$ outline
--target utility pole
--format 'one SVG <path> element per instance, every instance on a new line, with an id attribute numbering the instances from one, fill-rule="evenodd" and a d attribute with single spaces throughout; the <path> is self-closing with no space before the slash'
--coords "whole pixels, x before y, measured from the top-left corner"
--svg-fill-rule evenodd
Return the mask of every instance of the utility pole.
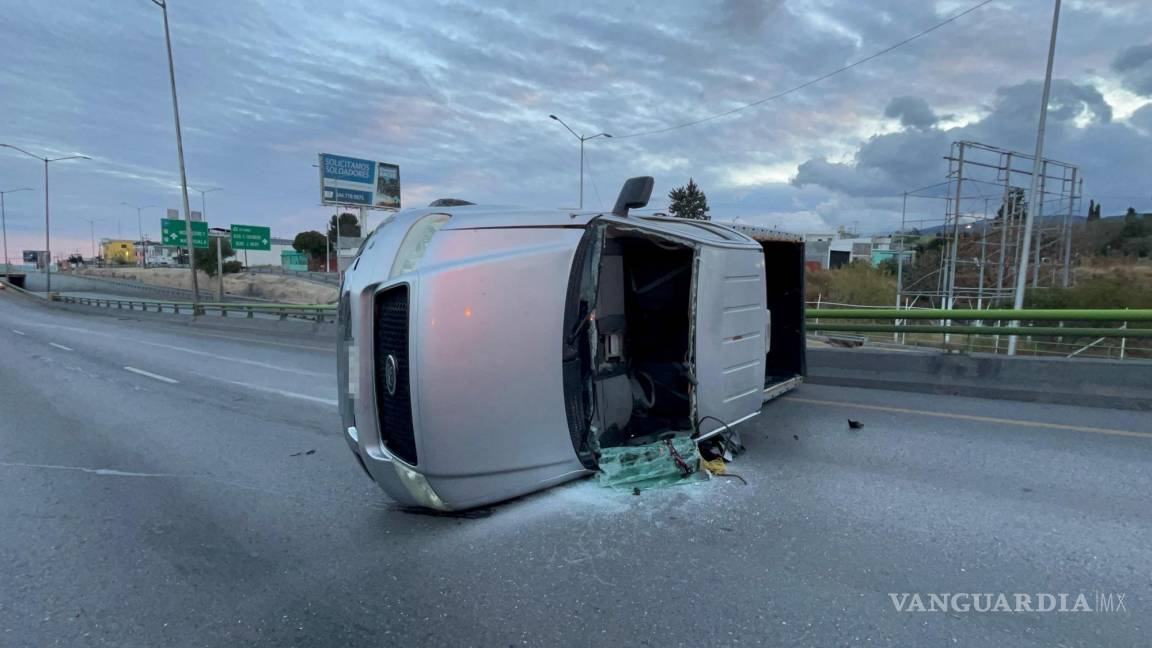
<path id="1" fill-rule="evenodd" d="M 1069 198 L 1069 207 L 1065 222 L 1065 232 L 1062 275 L 1061 280 L 1061 284 L 1063 288 L 1069 288 L 1071 280 L 1070 270 L 1071 258 L 1071 247 L 1073 227 L 1073 217 L 1077 192 L 1077 181 L 1078 169 L 1073 167 L 1071 186 L 1071 194 Z M 1082 192 L 1082 179 L 1080 179 L 1081 187 L 1080 191 Z"/>
<path id="2" fill-rule="evenodd" d="M 1032 246 L 1034 250 L 1034 258 L 1032 270 L 1032 288 L 1038 287 L 1040 267 L 1042 261 L 1043 229 L 1044 225 L 1043 220 L 1043 202 L 1046 191 L 1047 161 L 1043 161 L 1041 167 L 1041 175 L 1039 189 L 1039 198 L 1034 210 L 1029 212 L 1034 215 L 1035 229 L 1035 240 Z"/>
<path id="3" fill-rule="evenodd" d="M 903 197 L 901 221 L 897 258 L 897 283 L 896 308 L 899 309 L 902 301 L 903 281 L 903 266 L 904 258 L 905 238 L 904 234 L 906 223 L 906 215 L 908 192 L 904 192 Z"/>
<path id="4" fill-rule="evenodd" d="M 946 304 L 945 308 L 950 310 L 954 308 L 958 258 L 958 248 L 960 244 L 960 225 L 963 175 L 965 152 L 965 143 L 960 141 L 957 165 L 956 187 L 954 203 L 954 216 L 951 248 L 949 252 L 949 269 L 946 288 Z"/>
<path id="5" fill-rule="evenodd" d="M 10 271 L 10 265 L 6 234 L 6 215 L 4 203 L 4 196 L 8 193 L 12 193 L 22 191 L 32 191 L 32 188 L 18 188 L 7 190 L 0 190 L 0 229 L 2 229 L 3 237 L 4 258 L 5 272 Z"/>
<path id="6" fill-rule="evenodd" d="M 217 296 L 217 302 L 223 302 L 224 292 L 222 250 L 222 236 L 216 236 L 217 266 L 218 287 Z"/>
<path id="7" fill-rule="evenodd" d="M 0 144 L 0 147 L 10 148 L 38 160 L 42 161 L 44 165 L 45 233 L 45 252 L 46 294 L 51 294 L 51 256 L 50 229 L 49 188 L 49 163 L 59 161 L 78 159 L 90 160 L 89 156 L 76 155 L 53 158 L 44 157 L 33 154 L 21 148 L 6 144 Z"/>
<path id="8" fill-rule="evenodd" d="M 189 263 L 191 275 L 191 286 L 193 305 L 193 317 L 201 314 L 202 310 L 200 304 L 194 252 L 194 243 L 183 149 L 173 57 L 167 11 L 166 0 L 150 0 L 156 5 L 162 9 L 164 30 L 165 34 L 171 93 L 172 98 L 183 203 L 185 219 L 186 241 L 189 253 Z"/>
<path id="9" fill-rule="evenodd" d="M 565 122 L 555 115 L 549 115 L 550 118 L 558 122 L 574 136 L 579 140 L 580 144 L 579 202 L 578 209 L 583 210 L 584 168 L 584 144 L 586 141 L 600 137 L 612 138 L 612 135 L 604 132 L 589 136 L 580 135 L 565 123 Z"/>
<path id="10" fill-rule="evenodd" d="M 998 265 L 995 299 L 998 307 L 1002 298 L 1003 286 L 1005 275 L 1005 262 L 1006 256 L 1008 227 L 1013 217 L 1014 209 L 1008 208 L 1011 195 L 1012 153 L 1008 151 L 1006 158 L 1004 189 L 999 219 L 1000 231 L 1000 249 Z"/>
<path id="11" fill-rule="evenodd" d="M 1025 217 L 1022 246 L 1017 275 L 1013 309 L 1022 310 L 1025 292 L 1034 213 L 1043 197 L 1038 195 L 1043 166 L 1044 139 L 1048 106 L 1061 5 L 1061 0 L 1055 0 L 1045 77 L 1042 94 L 1038 124 L 1030 192 L 1030 205 Z M 1016 355 L 1018 336 L 1012 334 L 1009 338 L 1008 355 Z M 1015 321 L 1011 324 L 1016 327 L 1019 323 Z"/>

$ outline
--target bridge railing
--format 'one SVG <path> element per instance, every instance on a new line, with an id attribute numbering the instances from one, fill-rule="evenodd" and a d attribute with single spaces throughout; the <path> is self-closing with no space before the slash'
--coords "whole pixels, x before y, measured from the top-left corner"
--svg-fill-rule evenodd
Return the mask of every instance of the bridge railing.
<path id="1" fill-rule="evenodd" d="M 1028 309 L 1022 310 L 928 309 L 918 310 L 884 309 L 807 309 L 808 331 L 818 331 L 897 333 L 935 333 L 993 335 L 1014 335 L 1060 337 L 1079 337 L 1152 338 L 1152 328 L 1121 328 L 1122 324 L 1133 322 L 1152 322 L 1152 310 L 1102 309 Z M 842 320 L 893 320 L 898 323 L 857 322 L 846 323 Z M 1112 323 L 1117 326 L 1082 326 L 1081 323 Z M 935 324 L 910 324 L 908 320 L 938 322 Z"/>
<path id="2" fill-rule="evenodd" d="M 807 329 L 831 338 L 859 336 L 870 333 L 892 335 L 886 339 L 900 344 L 951 348 L 960 347 L 973 351 L 1003 352 L 1010 335 L 1022 337 L 1021 352 L 1036 355 L 1112 357 L 1152 357 L 1152 309 L 1026 309 L 1017 311 L 1005 309 L 987 310 L 966 309 L 822 308 L 807 310 Z"/>

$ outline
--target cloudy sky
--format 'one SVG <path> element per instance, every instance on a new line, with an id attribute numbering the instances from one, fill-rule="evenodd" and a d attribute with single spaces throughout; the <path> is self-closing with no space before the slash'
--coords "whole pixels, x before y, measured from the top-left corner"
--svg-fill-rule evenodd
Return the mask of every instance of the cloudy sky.
<path id="1" fill-rule="evenodd" d="M 316 153 L 331 152 L 399 163 L 406 207 L 449 195 L 487 203 L 571 207 L 577 202 L 578 142 L 547 115 L 556 113 L 581 132 L 617 135 L 589 142 L 585 206 L 609 209 L 624 178 L 645 173 L 657 177 L 653 207 L 665 205 L 668 190 L 694 177 L 709 195 L 713 215 L 810 232 L 856 223 L 865 233 L 898 227 L 901 192 L 942 181 L 950 142 L 963 138 L 1032 151 L 1052 0 L 998 0 L 903 48 L 791 95 L 699 126 L 646 136 L 620 137 L 702 118 L 782 91 L 878 51 L 975 4 L 978 0 L 760 0 L 523 2 L 226 0 L 169 0 L 190 185 L 224 189 L 206 196 L 211 225 L 268 224 L 279 237 L 322 226 L 328 210 L 319 205 Z M 97 237 L 136 234 L 136 212 L 121 202 L 179 207 L 180 195 L 160 10 L 148 0 L 5 0 L 0 37 L 0 141 L 51 155 L 82 153 L 94 159 L 52 165 L 53 248 L 88 252 L 88 218 L 96 219 Z M 1103 201 L 1106 215 L 1129 206 L 1152 211 L 1152 19 L 1145 0 L 1068 0 L 1064 4 L 1055 71 L 1047 155 L 1082 166 L 1086 195 Z M 43 247 L 42 165 L 0 148 L 0 188 L 34 187 L 6 198 L 10 250 Z M 146 210 L 145 233 L 156 236 L 162 209 Z M 933 202 L 914 209 L 941 210 Z"/>

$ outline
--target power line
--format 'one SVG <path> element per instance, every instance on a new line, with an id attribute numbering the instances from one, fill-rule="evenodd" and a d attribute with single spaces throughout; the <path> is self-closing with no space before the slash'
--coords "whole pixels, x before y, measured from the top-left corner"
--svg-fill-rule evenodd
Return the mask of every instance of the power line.
<path id="1" fill-rule="evenodd" d="M 584 163 L 586 167 L 588 176 L 592 184 L 597 201 L 601 211 L 605 209 L 595 181 L 589 157 L 586 151 L 584 158 Z"/>
<path id="2" fill-rule="evenodd" d="M 950 23 L 989 4 L 995 0 L 983 0 L 983 1 L 938 23 L 919 32 L 912 36 L 863 58 L 801 84 L 765 98 L 696 120 L 661 128 L 620 135 L 614 135 L 614 139 L 625 139 L 668 132 L 697 125 L 736 113 L 783 97 L 849 70 L 895 50 L 945 26 Z"/>

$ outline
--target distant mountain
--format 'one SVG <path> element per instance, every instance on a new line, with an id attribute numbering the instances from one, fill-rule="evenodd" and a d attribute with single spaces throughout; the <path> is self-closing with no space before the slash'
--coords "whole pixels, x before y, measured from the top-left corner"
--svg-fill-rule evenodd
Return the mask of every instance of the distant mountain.
<path id="1" fill-rule="evenodd" d="M 942 233 L 945 228 L 944 224 L 931 227 L 917 229 L 922 236 L 934 236 Z M 1064 215 L 1044 215 L 1043 220 L 1048 224 L 1053 221 L 1058 222 L 1063 222 Z M 979 232 L 981 225 L 992 225 L 991 221 L 977 221 L 972 223 L 972 228 Z M 1115 220 L 1123 220 L 1124 214 L 1119 215 L 1102 216 L 1100 221 Z M 1072 221 L 1073 225 L 1080 225 L 1087 222 L 1085 217 L 1081 216 L 1073 216 Z M 893 230 L 892 235 L 898 232 Z"/>

